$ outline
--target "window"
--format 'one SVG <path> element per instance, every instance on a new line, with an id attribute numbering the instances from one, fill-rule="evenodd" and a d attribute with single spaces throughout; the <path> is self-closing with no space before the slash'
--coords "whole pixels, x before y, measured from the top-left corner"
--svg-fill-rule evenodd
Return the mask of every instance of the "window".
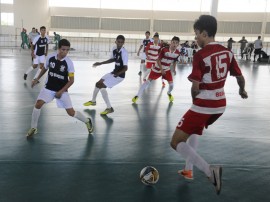
<path id="1" fill-rule="evenodd" d="M 114 9 L 137 10 L 144 10 L 175 11 L 182 11 L 209 12 L 210 10 L 212 0 L 169 0 L 169 2 L 165 0 L 138 0 L 134 1 L 122 0 L 93 0 L 89 1 L 83 0 L 49 0 L 49 7 L 70 7 L 91 8 Z"/>
<path id="2" fill-rule="evenodd" d="M 153 0 L 153 10 L 168 11 L 197 11 L 209 12 L 211 6 L 212 0 L 168 0 L 170 1 L 162 0 Z"/>
<path id="3" fill-rule="evenodd" d="M 89 1 L 85 0 L 49 0 L 49 6 L 52 7 L 69 7 L 86 8 L 100 8 L 100 0 L 93 0 Z"/>
<path id="4" fill-rule="evenodd" d="M 137 0 L 133 1 L 121 0 L 101 0 L 101 8 L 106 9 L 118 9 L 135 10 L 152 10 L 152 0 Z"/>
<path id="5" fill-rule="evenodd" d="M 14 24 L 14 14 L 12 13 L 1 13 L 1 25 L 6 26 L 13 26 Z"/>
<path id="6" fill-rule="evenodd" d="M 229 0 L 219 0 L 218 8 L 218 12 L 258 12 L 266 12 L 267 6 L 268 3 L 270 3 L 270 1 L 268 0 Z"/>
<path id="7" fill-rule="evenodd" d="M 1 3 L 4 4 L 13 4 L 13 0 L 0 0 Z"/>

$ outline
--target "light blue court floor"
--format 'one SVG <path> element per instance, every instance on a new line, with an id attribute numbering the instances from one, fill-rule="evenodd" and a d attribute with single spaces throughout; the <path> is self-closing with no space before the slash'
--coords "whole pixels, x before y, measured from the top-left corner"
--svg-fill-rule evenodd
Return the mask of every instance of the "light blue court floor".
<path id="1" fill-rule="evenodd" d="M 184 168 L 184 162 L 180 155 L 171 149 L 169 143 L 176 126 L 181 117 L 191 107 L 190 82 L 186 79 L 191 71 L 191 65 L 177 65 L 177 74 L 174 78 L 175 86 L 173 91 L 174 101 L 171 105 L 166 94 L 168 85 L 162 90 L 161 79 L 153 82 L 136 104 L 132 104 L 131 99 L 138 91 L 141 81 L 138 75 L 140 60 L 134 59 L 129 61 L 129 68 L 125 80 L 113 89 L 107 90 L 115 112 L 105 117 L 98 115 L 107 107 L 99 93 L 96 107 L 84 107 L 83 103 L 90 100 L 95 83 L 102 76 L 113 69 L 113 64 L 95 68 L 91 67 L 95 60 L 84 56 L 72 56 L 76 68 L 75 82 L 69 91 L 75 109 L 92 118 L 95 128 L 93 135 L 88 135 L 85 125 L 75 119 L 68 116 L 65 111 L 56 107 L 55 101 L 45 106 L 42 110 L 38 127 L 39 133 L 28 141 L 25 136 L 30 126 L 33 106 L 45 79 L 37 86 L 33 90 L 29 84 L 35 73 L 30 74 L 26 83 L 23 79 L 24 72 L 31 63 L 30 56 L 27 50 L 22 51 L 0 50 L 0 202 L 75 202 L 79 201 L 104 202 L 257 202 L 265 202 L 270 201 L 270 79 L 270 68 L 268 64 L 261 64 L 245 62 L 238 62 L 246 79 L 246 89 L 249 95 L 247 100 L 242 100 L 238 94 L 238 86 L 234 77 L 229 77 L 226 85 L 227 107 L 226 112 L 214 125 L 209 127 L 199 141 L 198 153 L 212 164 L 221 164 L 223 168 L 223 189 L 221 195 L 217 196 L 213 187 L 199 170 L 194 171 L 195 178 L 193 182 L 187 182 L 177 174 L 177 170 Z M 160 180 L 155 186 L 147 187 L 140 182 L 139 175 L 141 169 L 147 165 L 151 165 L 157 168 L 160 174 Z"/>

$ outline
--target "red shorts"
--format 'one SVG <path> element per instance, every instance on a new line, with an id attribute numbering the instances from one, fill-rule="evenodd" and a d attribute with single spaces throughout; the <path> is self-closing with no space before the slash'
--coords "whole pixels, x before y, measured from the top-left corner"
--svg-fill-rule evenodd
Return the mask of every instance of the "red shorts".
<path id="1" fill-rule="evenodd" d="M 149 75 L 148 79 L 155 80 L 162 76 L 162 74 L 160 73 L 154 72 L 152 69 Z M 166 71 L 165 70 L 165 74 L 162 78 L 168 81 L 168 82 L 172 82 L 173 80 L 172 75 L 170 70 Z"/>
<path id="2" fill-rule="evenodd" d="M 206 128 L 210 125 L 214 123 L 222 114 L 203 114 L 188 110 L 184 116 L 182 118 L 178 124 L 176 128 L 181 130 L 190 135 L 195 134 L 202 135 L 202 134 L 204 127 Z"/>
<path id="3" fill-rule="evenodd" d="M 150 61 L 146 62 L 146 67 L 147 69 L 151 69 L 155 64 L 155 62 L 148 62 Z"/>

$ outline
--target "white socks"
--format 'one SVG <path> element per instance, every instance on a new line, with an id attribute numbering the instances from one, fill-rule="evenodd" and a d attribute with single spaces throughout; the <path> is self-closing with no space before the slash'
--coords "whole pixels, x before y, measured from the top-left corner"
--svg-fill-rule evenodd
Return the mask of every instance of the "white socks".
<path id="1" fill-rule="evenodd" d="M 31 127 L 32 128 L 37 128 L 38 121 L 40 114 L 41 109 L 38 109 L 34 107 L 32 114 Z"/>
<path id="2" fill-rule="evenodd" d="M 198 135 L 194 134 L 190 136 L 187 141 L 187 144 L 195 150 L 193 151 L 196 151 L 198 146 Z M 193 165 L 190 161 L 188 157 L 186 160 L 185 170 L 193 170 Z"/>
<path id="3" fill-rule="evenodd" d="M 92 100 L 90 101 L 95 102 L 96 102 L 96 98 L 98 93 L 100 90 L 99 88 L 95 87 L 92 98 Z"/>
<path id="4" fill-rule="evenodd" d="M 41 69 L 39 67 L 34 77 L 35 80 L 39 75 L 41 71 Z"/>
<path id="5" fill-rule="evenodd" d="M 81 121 L 85 123 L 89 122 L 88 121 L 88 120 L 81 112 L 77 111 L 75 111 L 74 118 L 76 118 Z"/>
<path id="6" fill-rule="evenodd" d="M 169 83 L 168 95 L 169 94 L 171 94 L 172 89 L 173 91 L 174 84 L 173 83 Z"/>
<path id="7" fill-rule="evenodd" d="M 144 72 L 143 70 L 143 79 L 146 79 L 149 74 L 151 70 L 152 69 L 148 69 L 146 68 Z"/>
<path id="8" fill-rule="evenodd" d="M 142 94 L 146 88 L 150 85 L 151 82 L 148 80 L 142 84 L 138 92 L 137 96 L 140 97 L 142 96 Z"/>
<path id="9" fill-rule="evenodd" d="M 34 70 L 33 66 L 30 66 L 25 73 L 25 74 L 29 74 L 32 70 Z"/>
<path id="10" fill-rule="evenodd" d="M 211 172 L 209 166 L 210 166 L 203 158 L 199 156 L 193 148 L 186 143 L 184 142 L 182 142 L 178 144 L 176 148 L 176 151 L 181 154 L 183 158 L 187 160 L 187 158 L 190 162 L 191 163 L 206 174 L 206 176 L 210 177 L 211 176 Z"/>
<path id="11" fill-rule="evenodd" d="M 140 66 L 140 71 L 142 72 L 144 68 L 145 64 L 143 63 L 141 63 Z"/>
<path id="12" fill-rule="evenodd" d="M 105 102 L 107 106 L 107 108 L 111 108 L 112 107 L 109 100 L 107 90 L 105 88 L 101 88 L 103 89 L 100 89 L 100 91 Z"/>

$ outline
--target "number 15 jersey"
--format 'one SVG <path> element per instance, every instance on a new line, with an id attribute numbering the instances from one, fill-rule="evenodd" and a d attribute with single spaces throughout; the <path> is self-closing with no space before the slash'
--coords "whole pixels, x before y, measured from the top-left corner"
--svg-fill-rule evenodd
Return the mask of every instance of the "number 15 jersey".
<path id="1" fill-rule="evenodd" d="M 216 43 L 217 42 L 212 42 L 207 45 L 202 49 L 197 52 L 194 56 L 193 61 L 193 66 L 192 73 L 187 77 L 191 81 L 197 81 L 200 83 L 199 86 L 200 92 L 193 101 L 193 106 L 192 104 L 191 110 L 198 113 L 207 114 L 219 114 L 225 112 L 226 103 L 226 99 L 224 89 L 224 87 L 228 73 L 229 71 L 231 76 L 241 76 L 242 74 L 240 69 L 234 57 L 233 53 L 223 46 Z"/>

